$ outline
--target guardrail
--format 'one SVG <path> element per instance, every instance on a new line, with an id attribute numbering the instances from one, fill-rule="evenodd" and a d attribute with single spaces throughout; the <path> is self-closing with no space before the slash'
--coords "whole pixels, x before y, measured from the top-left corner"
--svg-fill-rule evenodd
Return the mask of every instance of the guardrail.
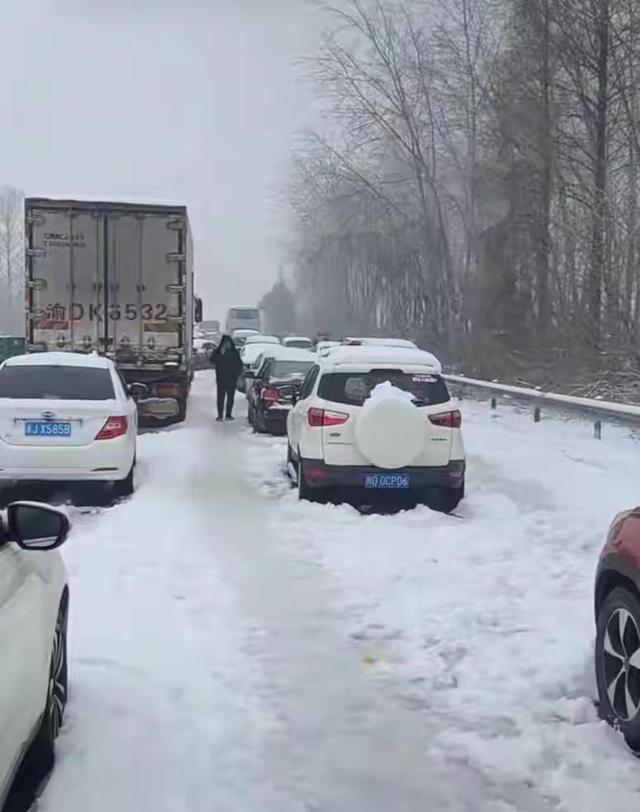
<path id="1" fill-rule="evenodd" d="M 543 404 L 555 411 L 568 411 L 584 417 L 594 418 L 594 436 L 600 440 L 602 429 L 602 422 L 604 418 L 611 422 L 625 423 L 636 426 L 640 425 L 640 405 L 618 403 L 614 402 L 566 395 L 469 378 L 459 375 L 444 375 L 445 380 L 459 391 L 459 396 L 467 389 L 486 392 L 491 399 L 492 408 L 497 408 L 499 397 L 512 403 L 517 400 L 534 404 L 533 418 L 536 422 L 540 421 Z"/>

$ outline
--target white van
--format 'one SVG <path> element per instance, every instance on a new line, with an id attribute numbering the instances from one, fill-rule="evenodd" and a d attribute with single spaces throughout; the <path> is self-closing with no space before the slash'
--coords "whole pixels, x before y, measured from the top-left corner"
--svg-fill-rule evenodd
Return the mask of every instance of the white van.
<path id="1" fill-rule="evenodd" d="M 230 335 L 236 330 L 241 329 L 254 330 L 261 333 L 261 317 L 259 309 L 254 307 L 233 307 L 229 309 L 226 320 L 225 332 Z"/>

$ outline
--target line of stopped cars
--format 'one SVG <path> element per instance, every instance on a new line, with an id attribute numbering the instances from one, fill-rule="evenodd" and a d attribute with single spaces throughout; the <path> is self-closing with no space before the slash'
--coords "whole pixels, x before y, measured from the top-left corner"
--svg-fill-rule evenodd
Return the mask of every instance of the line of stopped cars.
<path id="1" fill-rule="evenodd" d="M 465 459 L 460 413 L 451 399 L 437 358 L 405 340 L 361 339 L 317 343 L 314 352 L 302 346 L 287 346 L 274 336 L 247 335 L 243 351 L 244 370 L 239 383 L 248 398 L 250 420 L 256 431 L 285 435 L 289 469 L 301 499 L 321 501 L 335 489 L 364 492 L 367 499 L 406 492 L 437 494 L 439 510 L 452 511 L 465 493 Z M 70 583 L 58 549 L 70 530 L 65 512 L 34 502 L 13 502 L 0 515 L 0 807 L 23 775 L 42 775 L 50 768 L 67 701 L 68 668 L 66 643 Z M 110 360 L 71 353 L 44 353 L 13 358 L 0 365 L 0 486 L 12 482 L 87 480 L 112 487 L 125 496 L 133 490 L 137 425 L 135 403 Z M 599 710 L 603 718 L 620 730 L 632 752 L 640 754 L 640 507 L 615 517 L 599 560 L 594 597 L 596 622 L 595 663 Z"/>
<path id="2" fill-rule="evenodd" d="M 315 351 L 287 346 L 268 336 L 265 344 L 257 336 L 246 343 L 242 352 L 244 367 L 238 386 L 247 393 L 249 421 L 255 431 L 288 436 L 288 464 L 302 500 L 321 501 L 336 493 L 366 494 L 368 499 L 399 494 L 420 498 L 447 513 L 455 509 L 465 493 L 465 455 L 461 427 L 461 414 L 452 401 L 438 360 L 406 339 L 349 338 L 342 342 L 321 342 Z"/>

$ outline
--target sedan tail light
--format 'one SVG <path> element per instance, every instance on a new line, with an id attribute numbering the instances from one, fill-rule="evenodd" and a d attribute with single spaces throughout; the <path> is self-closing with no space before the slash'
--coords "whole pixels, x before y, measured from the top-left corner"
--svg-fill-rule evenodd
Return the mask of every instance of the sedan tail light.
<path id="1" fill-rule="evenodd" d="M 347 422 L 349 418 L 348 414 L 326 410 L 318 408 L 310 408 L 307 413 L 308 423 L 310 427 L 328 427 L 341 425 Z"/>
<path id="2" fill-rule="evenodd" d="M 279 391 L 275 388 L 269 387 L 264 387 L 260 393 L 260 398 L 265 402 L 272 403 L 277 402 L 281 399 L 281 395 Z"/>
<path id="3" fill-rule="evenodd" d="M 462 416 L 459 410 L 455 410 L 447 412 L 428 416 L 430 420 L 435 426 L 450 428 L 461 428 Z"/>
<path id="4" fill-rule="evenodd" d="M 112 416 L 107 419 L 103 427 L 94 439 L 99 440 L 106 440 L 113 439 L 125 435 L 128 429 L 128 418 L 125 416 Z"/>

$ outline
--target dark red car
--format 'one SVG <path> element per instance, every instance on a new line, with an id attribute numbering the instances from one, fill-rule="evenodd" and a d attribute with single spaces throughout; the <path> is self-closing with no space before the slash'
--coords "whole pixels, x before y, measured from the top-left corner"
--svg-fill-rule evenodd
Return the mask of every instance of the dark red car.
<path id="1" fill-rule="evenodd" d="M 613 520 L 598 566 L 595 588 L 595 609 L 597 628 L 595 652 L 595 665 L 601 715 L 621 730 L 629 747 L 640 755 L 640 507 L 620 514 Z"/>

